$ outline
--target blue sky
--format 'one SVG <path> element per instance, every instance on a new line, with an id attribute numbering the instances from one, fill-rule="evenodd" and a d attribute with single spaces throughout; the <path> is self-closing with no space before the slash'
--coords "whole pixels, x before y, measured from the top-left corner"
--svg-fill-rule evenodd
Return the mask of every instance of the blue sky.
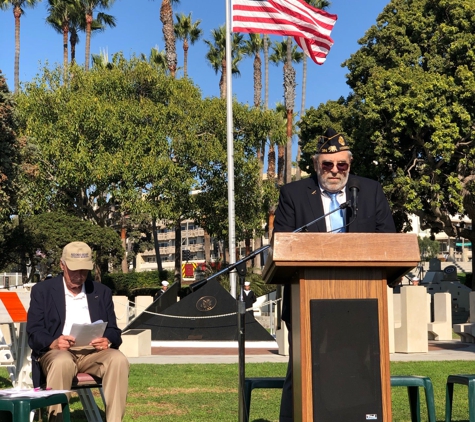
<path id="1" fill-rule="evenodd" d="M 362 2 L 350 0 L 333 0 L 328 12 L 339 15 L 332 34 L 335 43 L 324 64 L 320 67 L 308 59 L 308 71 L 306 99 L 306 108 L 347 95 L 349 91 L 345 76 L 347 69 L 341 67 L 341 63 L 359 48 L 357 42 L 374 22 L 389 0 L 366 0 Z M 162 26 L 159 18 L 160 0 L 116 0 L 111 9 L 106 12 L 116 17 L 117 27 L 93 35 L 91 43 L 91 53 L 96 54 L 106 49 L 111 57 L 113 53 L 122 51 L 127 58 L 142 53 L 149 54 L 152 47 L 158 46 L 160 50 L 164 49 Z M 50 66 L 62 62 L 62 36 L 45 23 L 47 1 L 44 0 L 33 9 L 26 9 L 21 21 L 20 82 L 29 81 L 39 72 L 40 64 L 48 62 Z M 204 34 L 203 39 L 211 40 L 211 30 L 225 23 L 226 0 L 181 0 L 179 4 L 174 6 L 174 12 L 192 13 L 193 20 L 200 19 Z M 219 79 L 205 59 L 207 45 L 201 40 L 189 49 L 189 75 L 201 89 L 204 96 L 219 96 Z M 14 18 L 11 8 L 6 11 L 0 11 L 0 69 L 3 73 L 12 91 L 14 82 Z M 233 78 L 233 93 L 240 102 L 253 104 L 252 58 L 245 58 L 240 66 L 241 77 Z M 282 68 L 271 64 L 269 71 L 269 107 L 274 107 L 277 102 L 283 101 Z M 296 111 L 300 111 L 302 70 L 301 65 L 296 65 L 298 87 L 297 85 Z M 77 47 L 76 58 L 78 63 L 84 63 L 85 34 L 80 34 L 80 42 Z M 183 66 L 183 52 L 181 42 L 177 42 L 178 66 Z M 275 40 L 279 41 L 283 38 L 271 36 Z"/>

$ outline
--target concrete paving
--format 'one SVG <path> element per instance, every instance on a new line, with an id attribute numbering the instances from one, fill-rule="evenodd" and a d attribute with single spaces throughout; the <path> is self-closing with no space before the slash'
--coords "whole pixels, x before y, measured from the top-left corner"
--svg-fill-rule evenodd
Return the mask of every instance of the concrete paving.
<path id="1" fill-rule="evenodd" d="M 239 358 L 237 344 L 227 347 L 186 347 L 152 347 L 152 356 L 132 357 L 129 358 L 130 363 L 165 364 L 202 364 L 225 363 L 229 364 L 238 363 Z M 426 353 L 395 353 L 390 355 L 390 360 L 395 362 L 400 361 L 404 362 L 415 361 L 443 361 L 464 360 L 468 361 L 475 360 L 475 344 L 471 343 L 462 343 L 459 339 L 445 342 L 429 341 L 429 351 Z M 245 363 L 279 362 L 284 363 L 288 363 L 288 356 L 279 355 L 277 348 L 265 347 L 267 348 L 251 347 L 246 347 L 245 359 Z"/>

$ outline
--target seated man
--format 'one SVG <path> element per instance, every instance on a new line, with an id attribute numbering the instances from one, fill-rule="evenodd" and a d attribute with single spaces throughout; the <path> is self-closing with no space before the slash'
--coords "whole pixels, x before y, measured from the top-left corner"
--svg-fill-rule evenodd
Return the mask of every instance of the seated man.
<path id="1" fill-rule="evenodd" d="M 108 422 L 120 422 L 124 418 L 128 385 L 129 363 L 127 359 L 118 349 L 121 343 L 121 330 L 117 327 L 111 291 L 108 287 L 88 279 L 88 272 L 93 269 L 92 252 L 89 246 L 82 242 L 72 242 L 64 247 L 60 264 L 64 274 L 36 284 L 31 291 L 31 298 L 27 321 L 28 343 L 32 350 L 33 382 L 36 388 L 46 383 L 46 387 L 54 389 L 70 389 L 75 375 L 79 372 L 87 373 L 102 378 L 103 389 L 106 403 L 106 418 Z M 108 323 L 102 338 L 93 339 L 88 346 L 75 347 L 75 338 L 69 335 L 73 323 L 83 324 L 98 321 L 98 319 Z M 62 421 L 61 405 L 49 407 L 49 421 Z"/>

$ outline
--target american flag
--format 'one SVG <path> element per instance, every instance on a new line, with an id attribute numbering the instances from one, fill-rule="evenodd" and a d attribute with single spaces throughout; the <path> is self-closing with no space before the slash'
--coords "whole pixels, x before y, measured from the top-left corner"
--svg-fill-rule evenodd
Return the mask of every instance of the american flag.
<path id="1" fill-rule="evenodd" d="M 337 15 L 327 13 L 308 4 L 301 0 L 233 0 L 232 14 L 233 26 L 233 32 L 238 32 L 271 34 L 287 36 L 293 36 L 296 42 L 313 61 L 318 64 L 323 64 L 330 49 L 333 44 L 330 34 L 337 19 Z"/>

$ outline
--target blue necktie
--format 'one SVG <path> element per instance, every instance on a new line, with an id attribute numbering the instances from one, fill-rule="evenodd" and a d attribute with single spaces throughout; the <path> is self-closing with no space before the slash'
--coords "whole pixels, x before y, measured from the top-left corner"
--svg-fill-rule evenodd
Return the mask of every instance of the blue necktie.
<path id="1" fill-rule="evenodd" d="M 340 209 L 339 211 L 333 212 L 330 216 L 331 231 L 335 233 L 341 232 L 345 231 L 343 214 L 343 210 Z M 331 201 L 330 206 L 330 211 L 332 211 L 339 208 L 341 206 L 337 200 L 337 196 L 340 192 L 334 193 L 326 192 L 329 197 Z"/>

